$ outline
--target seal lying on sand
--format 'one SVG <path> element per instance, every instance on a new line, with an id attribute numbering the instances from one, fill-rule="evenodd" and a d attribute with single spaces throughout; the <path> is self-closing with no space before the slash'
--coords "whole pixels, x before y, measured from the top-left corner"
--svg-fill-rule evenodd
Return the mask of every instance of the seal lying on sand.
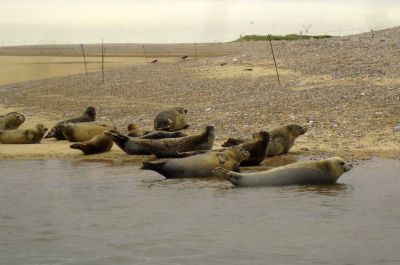
<path id="1" fill-rule="evenodd" d="M 142 135 L 147 132 L 145 132 L 139 127 L 140 126 L 134 123 L 127 125 L 128 134 L 127 135 L 131 137 L 137 137 L 142 136 Z"/>
<path id="2" fill-rule="evenodd" d="M 138 139 L 154 139 L 175 138 L 187 136 L 187 135 L 179 131 L 175 132 L 155 131 L 156 132 L 151 132 L 136 138 L 127 136 L 117 132 L 105 132 L 105 134 L 109 135 L 116 145 L 120 147 L 123 151 L 129 155 L 146 155 L 150 154 L 145 148 L 135 142 Z"/>
<path id="3" fill-rule="evenodd" d="M 246 159 L 241 162 L 240 166 L 253 166 L 258 165 L 265 159 L 270 139 L 270 137 L 269 133 L 265 131 L 263 131 L 253 134 L 253 141 L 240 144 L 241 145 L 237 145 L 250 153 L 250 158 Z"/>
<path id="4" fill-rule="evenodd" d="M 188 126 L 186 122 L 185 117 L 187 110 L 179 107 L 175 107 L 175 108 L 160 112 L 156 117 L 154 121 L 154 126 L 155 130 L 173 131 L 177 131 L 188 128 Z"/>
<path id="5" fill-rule="evenodd" d="M 49 132 L 45 137 L 46 138 L 55 138 L 58 140 L 66 140 L 66 139 L 62 133 L 60 126 L 60 125 L 64 125 L 68 123 L 73 123 L 90 122 L 94 122 L 96 118 L 96 113 L 95 108 L 90 106 L 86 108 L 85 112 L 81 115 L 70 119 L 58 122 Z"/>
<path id="6" fill-rule="evenodd" d="M 220 167 L 214 171 L 214 175 L 228 180 L 236 186 L 248 187 L 265 186 L 305 185 L 335 184 L 340 176 L 351 169 L 353 165 L 346 162 L 341 157 L 334 157 L 325 160 L 300 162 L 276 168 L 270 170 L 252 173 L 238 173 L 230 171 Z"/>
<path id="7" fill-rule="evenodd" d="M 150 153 L 155 155 L 160 158 L 167 157 L 181 157 L 180 153 L 199 150 L 211 150 L 215 139 L 215 130 L 213 126 L 207 126 L 204 132 L 198 135 L 189 136 L 177 138 L 153 139 L 139 139 L 135 140 L 136 144 L 142 147 Z"/>
<path id="8" fill-rule="evenodd" d="M 143 162 L 143 166 L 142 169 L 146 169 L 153 170 L 161 174 L 167 178 L 183 178 L 187 177 L 192 178 L 203 178 L 212 177 L 213 170 L 218 167 L 233 171 L 239 171 L 239 164 L 245 159 L 249 157 L 249 153 L 241 148 L 239 147 L 231 147 L 219 152 L 215 152 L 211 151 L 204 153 L 182 158 L 155 161 L 147 162 Z"/>
<path id="9" fill-rule="evenodd" d="M 267 156 L 271 156 L 283 154 L 288 153 L 295 141 L 297 137 L 307 132 L 307 129 L 299 125 L 295 124 L 289 124 L 289 125 L 277 127 L 267 131 L 270 133 L 270 140 L 268 148 Z M 221 146 L 225 147 L 238 145 L 251 140 L 247 138 L 228 138 L 228 140 Z"/>
<path id="10" fill-rule="evenodd" d="M 116 128 L 105 124 L 102 124 L 94 122 L 84 122 L 80 123 L 74 123 L 60 124 L 59 126 L 64 136 L 68 141 L 73 142 L 83 142 L 87 141 L 91 139 L 95 136 L 98 135 L 103 134 L 103 132 L 111 130 L 116 130 Z"/>
<path id="11" fill-rule="evenodd" d="M 82 151 L 85 155 L 96 154 L 106 152 L 112 149 L 113 141 L 110 136 L 109 136 L 104 133 L 95 136 L 91 139 L 87 141 L 70 145 L 70 148 L 74 149 L 78 149 Z"/>
<path id="12" fill-rule="evenodd" d="M 47 128 L 42 124 L 38 124 L 34 127 L 36 128 L 28 129 L 27 129 L 4 130 L 0 131 L 0 143 L 5 144 L 33 144 L 40 143 L 43 137 L 47 130 Z"/>
<path id="13" fill-rule="evenodd" d="M 16 112 L 10 112 L 5 115 L 1 115 L 0 118 L 0 130 L 13 130 L 18 128 L 25 120 L 25 116 Z"/>
<path id="14" fill-rule="evenodd" d="M 188 135 L 186 134 L 181 131 L 167 132 L 169 131 L 152 131 L 154 132 L 149 132 L 142 135 L 137 138 L 144 139 L 156 139 L 173 138 L 178 138 L 183 137 Z"/>

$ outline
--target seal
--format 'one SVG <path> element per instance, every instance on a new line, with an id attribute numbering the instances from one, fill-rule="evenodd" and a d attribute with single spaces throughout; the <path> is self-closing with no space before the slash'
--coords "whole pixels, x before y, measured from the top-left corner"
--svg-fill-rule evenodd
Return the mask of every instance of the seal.
<path id="1" fill-rule="evenodd" d="M 221 167 L 216 169 L 214 172 L 214 176 L 226 179 L 236 186 L 247 187 L 270 186 L 302 185 L 322 185 L 335 184 L 340 176 L 344 173 L 352 169 L 352 164 L 345 162 L 341 157 L 333 157 L 328 159 L 316 161 L 305 161 L 275 168 L 270 170 L 252 173 L 238 173 L 227 170 Z"/>
<path id="2" fill-rule="evenodd" d="M 110 151 L 113 145 L 113 141 L 110 136 L 109 136 L 104 133 L 95 136 L 91 139 L 87 141 L 81 143 L 77 143 L 70 145 L 70 148 L 75 149 L 81 150 L 85 155 L 96 154 L 105 152 Z"/>
<path id="3" fill-rule="evenodd" d="M 142 169 L 152 170 L 157 172 L 167 178 L 205 178 L 213 176 L 213 170 L 218 167 L 232 171 L 239 171 L 239 165 L 243 160 L 248 158 L 250 154 L 246 151 L 239 147 L 231 147 L 219 152 L 212 151 L 183 158 L 178 158 L 147 162 L 143 162 Z"/>
<path id="4" fill-rule="evenodd" d="M 185 115 L 186 117 L 187 110 L 179 107 L 175 107 L 175 108 L 160 112 L 156 117 L 154 121 L 154 126 L 155 130 L 173 131 L 177 131 L 188 128 L 189 126 L 186 122 Z"/>
<path id="5" fill-rule="evenodd" d="M 127 135 L 131 137 L 138 137 L 146 133 L 146 132 L 143 131 L 137 124 L 133 123 L 132 124 L 128 124 L 127 129 L 128 133 Z"/>
<path id="6" fill-rule="evenodd" d="M 129 155 L 149 155 L 150 153 L 141 145 L 137 144 L 136 139 L 154 139 L 175 138 L 188 136 L 180 131 L 174 132 L 158 131 L 154 131 L 156 132 L 151 132 L 136 138 L 134 137 L 127 136 L 117 132 L 105 132 L 105 134 L 109 135 L 116 145 L 122 150 Z"/>
<path id="7" fill-rule="evenodd" d="M 155 155 L 160 158 L 167 158 L 180 157 L 180 153 L 192 151 L 203 150 L 211 150 L 215 139 L 215 130 L 213 126 L 207 126 L 203 133 L 196 135 L 177 138 L 153 139 L 138 139 L 134 140 L 137 144 L 145 149 L 150 153 Z"/>
<path id="8" fill-rule="evenodd" d="M 95 136 L 101 134 L 106 131 L 112 130 L 116 130 L 116 128 L 105 124 L 101 124 L 96 122 L 84 122 L 80 123 L 74 123 L 60 124 L 59 126 L 64 136 L 68 141 L 73 142 L 84 142 L 89 140 Z"/>
<path id="9" fill-rule="evenodd" d="M 186 134 L 181 131 L 167 132 L 169 131 L 152 131 L 154 132 L 150 132 L 146 133 L 139 137 L 141 139 L 155 139 L 174 138 L 178 138 L 183 137 L 188 135 Z"/>
<path id="10" fill-rule="evenodd" d="M 289 124 L 289 125 L 277 127 L 267 131 L 270 133 L 270 139 L 267 154 L 267 156 L 273 156 L 288 153 L 294 144 L 295 140 L 301 135 L 307 132 L 307 129 L 299 125 L 295 124 Z M 226 147 L 238 145 L 250 141 L 250 138 L 228 138 L 228 140 L 221 146 Z"/>
<path id="11" fill-rule="evenodd" d="M 0 130 L 13 130 L 18 128 L 25 120 L 25 116 L 19 113 L 15 112 L 11 112 L 0 116 Z"/>
<path id="12" fill-rule="evenodd" d="M 86 108 L 85 112 L 81 115 L 80 116 L 58 122 L 48 133 L 45 137 L 46 138 L 55 138 L 58 140 L 66 140 L 66 139 L 62 133 L 60 126 L 69 123 L 93 122 L 94 122 L 96 118 L 96 111 L 94 107 L 90 106 Z"/>
<path id="13" fill-rule="evenodd" d="M 246 142 L 239 145 L 238 146 L 247 151 L 250 153 L 250 158 L 246 159 L 241 162 L 240 166 L 254 166 L 258 165 L 265 159 L 270 139 L 270 136 L 268 132 L 264 131 L 260 131 L 260 132 L 253 134 L 253 141 L 249 142 Z"/>
<path id="14" fill-rule="evenodd" d="M 0 143 L 5 144 L 35 144 L 40 143 L 43 137 L 47 130 L 47 128 L 42 124 L 37 124 L 34 128 L 28 129 L 26 129 L 4 130 L 0 131 Z"/>

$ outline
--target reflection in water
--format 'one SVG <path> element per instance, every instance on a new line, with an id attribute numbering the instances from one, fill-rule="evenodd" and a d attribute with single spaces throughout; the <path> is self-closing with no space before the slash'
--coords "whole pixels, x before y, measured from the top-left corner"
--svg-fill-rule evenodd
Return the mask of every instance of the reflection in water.
<path id="1" fill-rule="evenodd" d="M 400 204 L 398 174 L 400 165 L 391 161 L 376 160 L 358 166 L 339 179 L 341 184 L 325 186 L 301 186 L 258 188 L 235 188 L 226 181 L 211 179 L 166 180 L 155 172 L 141 170 L 136 166 L 124 163 L 53 161 L 0 161 L 0 251 L 1 264 L 152 264 L 265 264 L 266 259 L 272 264 L 378 264 L 384 261 L 388 264 L 399 264 L 398 243 L 400 235 L 398 204 Z"/>
<path id="2" fill-rule="evenodd" d="M 319 195 L 329 195 L 333 196 L 338 195 L 343 195 L 347 192 L 351 191 L 352 190 L 352 186 L 351 185 L 341 184 L 337 184 L 333 185 L 319 185 L 299 186 L 294 186 L 290 189 L 287 190 L 291 192 L 293 191 L 296 192 L 312 192 Z"/>

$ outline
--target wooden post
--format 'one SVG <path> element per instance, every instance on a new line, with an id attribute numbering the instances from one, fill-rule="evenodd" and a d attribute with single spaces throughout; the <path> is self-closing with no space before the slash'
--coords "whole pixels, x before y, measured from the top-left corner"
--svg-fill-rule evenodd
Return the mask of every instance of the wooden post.
<path id="1" fill-rule="evenodd" d="M 102 39 L 102 43 L 101 47 L 102 51 L 102 64 L 101 68 L 102 72 L 102 81 L 104 85 L 104 55 L 105 51 L 104 47 L 103 38 Z"/>
<path id="2" fill-rule="evenodd" d="M 146 46 L 142 45 L 143 50 L 146 60 L 147 63 L 149 64 L 148 58 L 145 50 L 145 47 Z"/>
<path id="3" fill-rule="evenodd" d="M 271 36 L 271 34 L 268 34 L 269 41 L 272 54 L 276 70 L 278 83 L 280 86 L 280 80 L 279 76 L 278 69 L 274 53 L 272 45 Z"/>
<path id="4" fill-rule="evenodd" d="M 86 77 L 87 75 L 88 77 L 87 66 L 85 55 L 84 48 L 83 44 L 82 43 L 81 46 L 84 62 L 85 68 Z"/>

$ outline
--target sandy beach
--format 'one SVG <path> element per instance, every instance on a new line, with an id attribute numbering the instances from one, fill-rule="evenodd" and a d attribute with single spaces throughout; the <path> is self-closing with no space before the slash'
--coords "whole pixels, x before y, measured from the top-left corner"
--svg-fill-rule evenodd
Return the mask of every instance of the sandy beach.
<path id="1" fill-rule="evenodd" d="M 273 42 L 282 84 L 277 84 L 275 70 L 270 51 L 265 41 L 197 45 L 195 54 L 191 44 L 150 45 L 151 58 L 174 58 L 153 64 L 139 63 L 118 67 L 106 68 L 104 85 L 99 71 L 93 71 L 86 77 L 84 73 L 52 77 L 46 79 L 10 83 L 0 86 L 0 114 L 16 110 L 24 114 L 28 121 L 20 128 L 25 128 L 42 121 L 49 128 L 59 121 L 79 114 L 89 105 L 96 107 L 99 121 L 110 123 L 117 127 L 121 132 L 125 132 L 127 124 L 134 122 L 147 129 L 151 129 L 154 118 L 159 111 L 176 106 L 188 108 L 189 134 L 199 132 L 208 124 L 216 126 L 217 140 L 216 148 L 228 137 L 248 135 L 256 131 L 295 122 L 308 128 L 308 133 L 298 138 L 289 156 L 320 157 L 339 155 L 352 160 L 366 159 L 375 156 L 387 158 L 400 158 L 400 133 L 393 132 L 393 127 L 400 123 L 400 45 L 400 28 L 321 40 L 287 41 Z M 112 152 L 84 157 L 79 151 L 68 148 L 70 143 L 44 139 L 40 145 L 0 145 L 0 159 L 92 159 L 131 160 L 140 161 L 146 157 L 127 156 L 114 145 Z M 65 47 L 61 45 L 57 49 L 49 47 L 36 47 L 0 48 L 0 55 L 9 56 L 79 56 L 79 45 Z M 108 56 L 140 56 L 140 45 L 107 44 Z M 96 46 L 88 48 L 88 55 L 96 56 Z M 178 60 L 181 55 L 190 55 L 184 60 Z"/>

